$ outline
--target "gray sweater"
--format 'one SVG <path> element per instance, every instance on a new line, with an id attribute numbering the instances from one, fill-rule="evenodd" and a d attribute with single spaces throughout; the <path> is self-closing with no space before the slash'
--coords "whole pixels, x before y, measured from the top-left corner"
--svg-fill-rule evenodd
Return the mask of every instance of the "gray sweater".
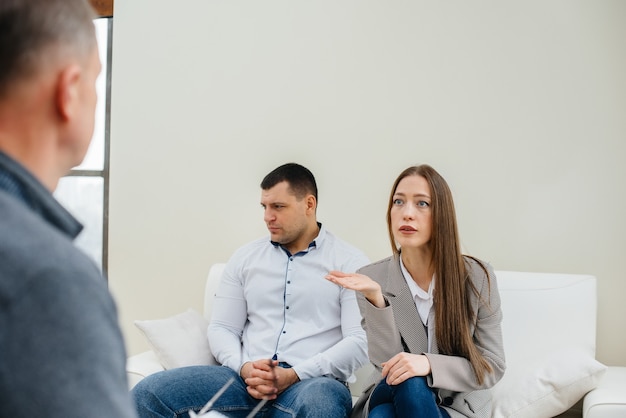
<path id="1" fill-rule="evenodd" d="M 0 151 L 0 417 L 99 417 L 132 418 L 136 416 L 128 391 L 125 369 L 126 355 L 115 306 L 104 279 L 93 261 L 75 247 L 72 241 L 83 228 L 29 172 Z"/>

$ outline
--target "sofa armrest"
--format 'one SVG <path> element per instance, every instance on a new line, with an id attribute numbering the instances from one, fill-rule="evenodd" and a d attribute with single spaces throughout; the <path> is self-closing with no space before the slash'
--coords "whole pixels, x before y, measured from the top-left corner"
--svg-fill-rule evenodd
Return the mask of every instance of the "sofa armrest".
<path id="1" fill-rule="evenodd" d="M 140 381 L 148 375 L 164 370 L 155 353 L 151 351 L 146 351 L 139 354 L 128 357 L 126 367 L 129 389 L 131 389 Z"/>
<path id="2" fill-rule="evenodd" d="M 583 418 L 611 418 L 626 417 L 626 367 L 612 367 L 607 368 L 606 372 L 600 381 L 596 389 L 589 392 L 585 397 L 583 403 Z"/>

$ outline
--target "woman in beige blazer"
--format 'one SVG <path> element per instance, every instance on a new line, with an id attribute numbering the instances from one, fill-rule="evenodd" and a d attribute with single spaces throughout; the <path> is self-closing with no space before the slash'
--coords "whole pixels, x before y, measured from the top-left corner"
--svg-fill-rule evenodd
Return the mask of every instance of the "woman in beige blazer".
<path id="1" fill-rule="evenodd" d="M 354 274 L 332 271 L 326 279 L 356 291 L 368 340 L 369 358 L 376 369 L 353 411 L 352 417 L 466 417 L 491 418 L 491 396 L 489 390 L 504 374 L 505 364 L 502 341 L 500 300 L 495 276 L 490 265 L 477 259 L 461 255 L 453 199 L 446 181 L 430 165 L 407 167 L 396 180 L 392 188 L 386 219 L 394 255 L 365 267 Z"/>

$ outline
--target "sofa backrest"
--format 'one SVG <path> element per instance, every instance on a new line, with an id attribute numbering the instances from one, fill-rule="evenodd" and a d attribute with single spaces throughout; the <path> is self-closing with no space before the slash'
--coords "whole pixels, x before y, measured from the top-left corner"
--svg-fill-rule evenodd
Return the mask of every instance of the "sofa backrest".
<path id="1" fill-rule="evenodd" d="M 585 275 L 536 273 L 503 271 L 495 271 L 502 303 L 503 321 L 502 326 L 505 352 L 507 363 L 523 364 L 525 360 L 538 358 L 565 349 L 580 349 L 594 358 L 596 343 L 596 277 Z"/>
<path id="2" fill-rule="evenodd" d="M 502 303 L 503 319 L 502 328 L 507 365 L 522 367 L 526 362 L 534 361 L 565 349 L 579 349 L 595 358 L 596 336 L 596 278 L 589 275 L 495 271 Z M 205 287 L 204 316 L 210 320 L 212 301 L 218 286 L 225 264 L 218 263 L 211 266 Z"/>

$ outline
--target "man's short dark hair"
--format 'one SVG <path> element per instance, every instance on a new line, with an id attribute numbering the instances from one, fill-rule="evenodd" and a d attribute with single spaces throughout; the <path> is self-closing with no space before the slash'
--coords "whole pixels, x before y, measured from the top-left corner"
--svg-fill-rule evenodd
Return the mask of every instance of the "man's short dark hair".
<path id="1" fill-rule="evenodd" d="M 278 167 L 265 176 L 260 185 L 263 190 L 267 190 L 284 181 L 288 183 L 291 190 L 297 199 L 301 199 L 310 194 L 314 196 L 317 201 L 318 195 L 316 181 L 312 172 L 305 167 L 296 163 L 288 163 Z"/>
<path id="2" fill-rule="evenodd" d="M 51 58 L 50 54 L 61 54 L 68 53 L 87 58 L 96 45 L 95 30 L 93 20 L 96 16 L 88 0 L 1 0 L 0 7 L 0 99 L 4 96 L 15 81 L 35 75 Z"/>

